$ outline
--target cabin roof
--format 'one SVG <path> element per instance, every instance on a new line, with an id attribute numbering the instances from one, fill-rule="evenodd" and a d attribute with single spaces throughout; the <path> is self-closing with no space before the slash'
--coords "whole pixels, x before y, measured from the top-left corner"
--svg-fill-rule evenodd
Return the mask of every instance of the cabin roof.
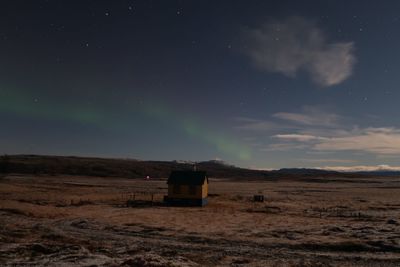
<path id="1" fill-rule="evenodd" d="M 191 185 L 203 185 L 206 179 L 208 183 L 208 179 L 205 171 L 172 171 L 169 177 L 167 184 Z"/>

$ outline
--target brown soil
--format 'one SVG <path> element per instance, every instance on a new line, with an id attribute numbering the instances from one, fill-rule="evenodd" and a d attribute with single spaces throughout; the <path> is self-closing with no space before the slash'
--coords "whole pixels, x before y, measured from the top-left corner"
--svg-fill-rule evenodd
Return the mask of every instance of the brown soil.
<path id="1" fill-rule="evenodd" d="M 236 182 L 226 180 L 211 180 L 209 205 L 205 207 L 167 207 L 162 204 L 162 198 L 166 191 L 166 180 L 149 181 L 128 179 L 55 176 L 51 177 L 10 175 L 0 179 L 0 265 L 11 266 L 238 266 L 400 266 L 400 179 L 392 178 L 361 179 L 349 178 L 326 182 L 321 179 L 305 181 Z M 266 198 L 264 203 L 251 202 L 253 194 L 263 194 Z M 126 206 L 127 201 L 134 198 L 138 205 Z"/>

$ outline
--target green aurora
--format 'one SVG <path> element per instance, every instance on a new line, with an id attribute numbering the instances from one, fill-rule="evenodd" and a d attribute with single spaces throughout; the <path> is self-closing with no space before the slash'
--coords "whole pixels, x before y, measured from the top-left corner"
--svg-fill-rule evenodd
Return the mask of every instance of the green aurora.
<path id="1" fill-rule="evenodd" d="M 14 90 L 10 91 L 2 90 L 0 93 L 0 112 L 5 113 L 12 113 L 22 117 L 48 120 L 67 121 L 84 124 L 89 124 L 98 127 L 108 129 L 126 130 L 127 124 L 131 117 L 140 116 L 147 118 L 154 121 L 166 122 L 176 128 L 183 132 L 190 137 L 195 138 L 214 147 L 220 152 L 226 155 L 234 157 L 238 159 L 247 161 L 251 159 L 251 151 L 249 148 L 233 138 L 222 133 L 211 130 L 198 120 L 190 117 L 179 115 L 180 113 L 162 104 L 145 102 L 134 107 L 125 108 L 123 112 L 126 116 L 121 116 L 114 111 L 104 110 L 97 107 L 84 107 L 81 105 L 74 106 L 63 104 L 55 106 L 51 101 L 44 99 L 37 100 L 31 95 Z"/>

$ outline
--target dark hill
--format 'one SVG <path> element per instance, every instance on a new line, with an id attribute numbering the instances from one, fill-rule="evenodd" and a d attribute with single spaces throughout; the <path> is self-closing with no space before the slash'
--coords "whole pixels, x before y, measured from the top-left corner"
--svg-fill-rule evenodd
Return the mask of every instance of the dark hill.
<path id="1" fill-rule="evenodd" d="M 193 170 L 194 164 L 190 162 L 168 161 L 145 161 L 130 159 L 112 159 L 88 157 L 60 156 L 18 155 L 6 155 L 0 157 L 0 173 L 15 173 L 41 175 L 72 175 L 133 178 L 143 178 L 147 176 L 154 178 L 167 178 L 172 170 Z M 209 177 L 220 178 L 228 178 L 240 180 L 260 180 L 316 178 L 322 179 L 338 177 L 348 177 L 352 178 L 377 176 L 375 172 L 352 173 L 345 173 L 316 169 L 287 168 L 278 170 L 266 171 L 241 168 L 229 165 L 221 161 L 213 161 L 196 162 L 196 168 L 207 172 Z M 397 171 L 393 176 L 398 175 Z M 389 175 L 392 173 L 383 173 Z"/>
<path id="2" fill-rule="evenodd" d="M 78 175 L 93 176 L 112 177 L 143 178 L 148 175 L 153 178 L 167 178 L 172 170 L 192 170 L 195 164 L 189 162 L 167 161 L 143 161 L 131 159 L 112 159 L 85 157 L 49 156 L 27 155 L 14 155 L 10 156 L 0 156 L 0 172 L 7 173 L 12 173 L 57 175 L 61 174 L 68 175 Z M 260 179 L 265 178 L 266 172 L 235 167 L 218 161 L 207 161 L 196 163 L 196 168 L 207 171 L 209 177 L 230 178 L 237 178 Z"/>

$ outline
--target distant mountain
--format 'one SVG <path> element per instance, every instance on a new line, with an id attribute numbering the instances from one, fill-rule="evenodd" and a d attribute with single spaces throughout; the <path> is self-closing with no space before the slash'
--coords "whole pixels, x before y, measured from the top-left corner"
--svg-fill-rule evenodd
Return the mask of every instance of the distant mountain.
<path id="1" fill-rule="evenodd" d="M 335 175 L 340 173 L 336 171 L 325 170 L 321 169 L 301 168 L 283 168 L 278 170 L 272 171 L 270 172 L 276 172 L 282 174 L 304 175 L 327 175 L 327 174 L 331 175 Z"/>
<path id="2" fill-rule="evenodd" d="M 220 160 L 213 160 L 201 162 L 181 161 L 144 161 L 133 159 L 114 159 L 87 157 L 61 156 L 19 155 L 10 155 L 6 156 L 0 156 L 0 173 L 17 173 L 39 175 L 72 175 L 133 178 L 142 178 L 149 176 L 152 178 L 167 178 L 172 170 L 193 170 L 195 165 L 197 170 L 207 171 L 209 177 L 218 178 L 227 178 L 239 180 L 264 180 L 313 178 L 324 179 L 335 177 L 350 177 L 354 178 L 359 177 L 382 176 L 400 176 L 400 171 L 378 171 L 342 172 L 330 170 L 303 168 L 285 168 L 277 170 L 256 170 L 236 167 Z"/>
<path id="3" fill-rule="evenodd" d="M 351 173 L 361 175 L 374 176 L 400 176 L 400 171 L 396 171 L 388 170 L 387 171 L 383 170 L 379 170 L 375 171 L 362 171 L 353 172 Z"/>

